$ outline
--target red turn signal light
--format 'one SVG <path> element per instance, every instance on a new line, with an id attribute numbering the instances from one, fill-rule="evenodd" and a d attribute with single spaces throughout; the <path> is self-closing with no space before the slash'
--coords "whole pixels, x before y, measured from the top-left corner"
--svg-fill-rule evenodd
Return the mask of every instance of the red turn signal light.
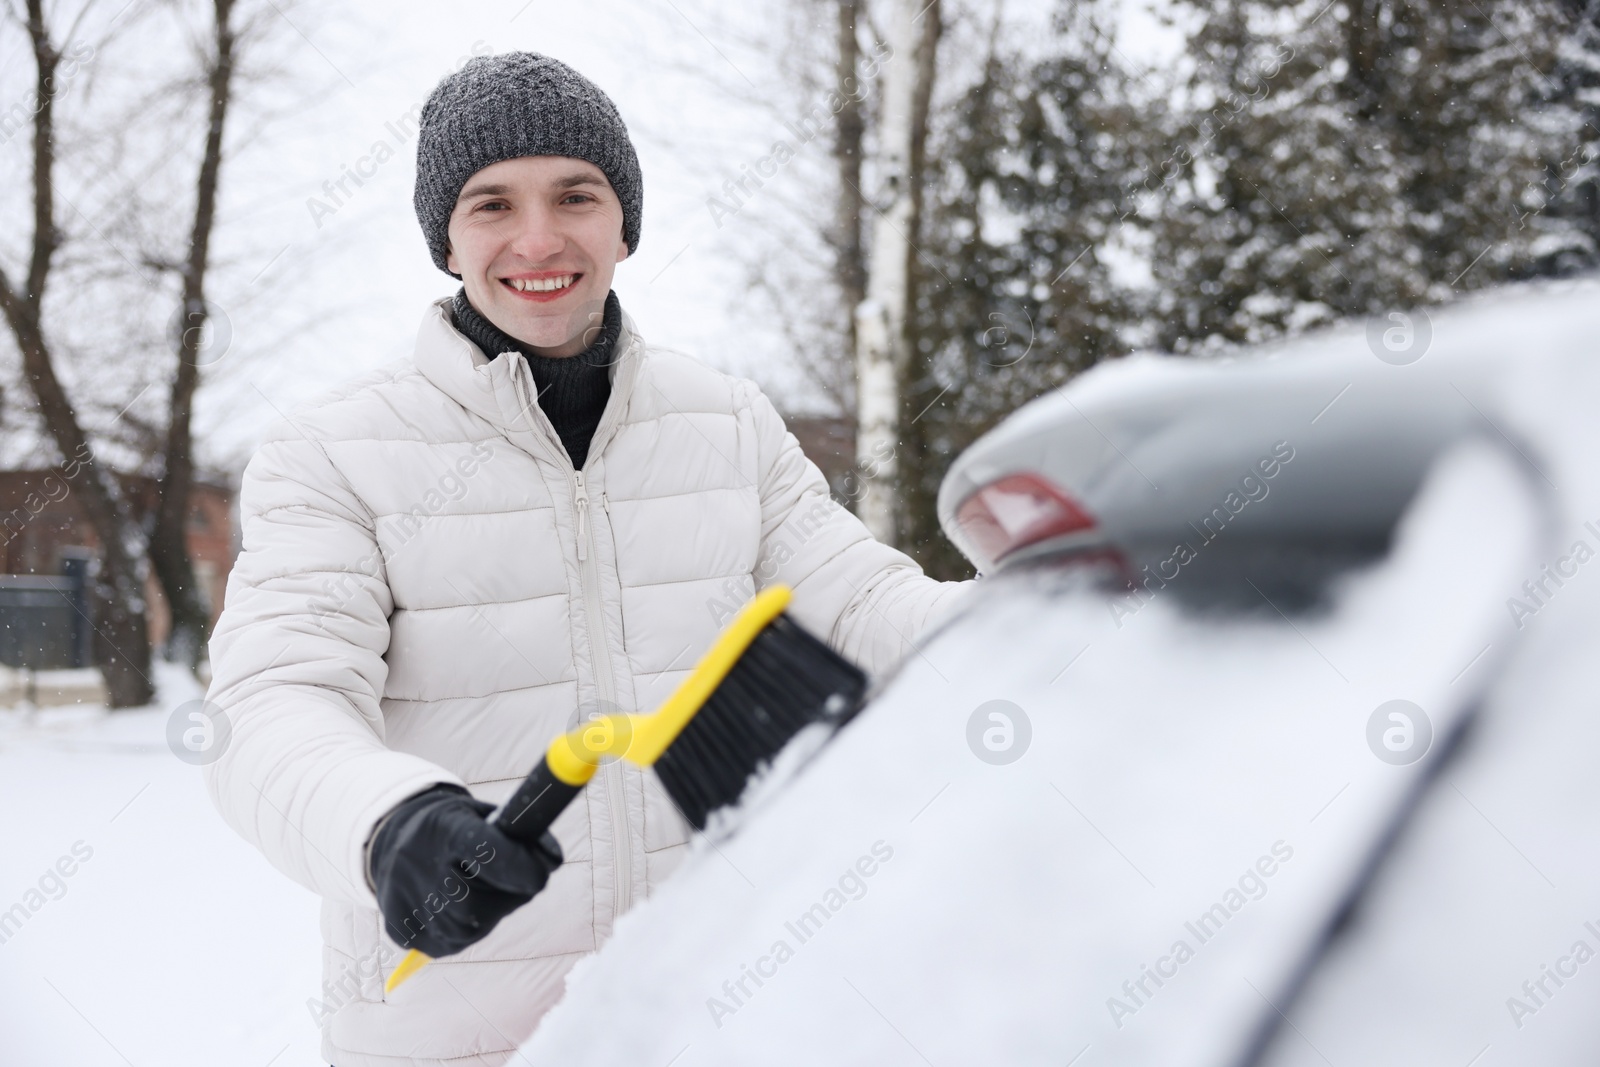
<path id="1" fill-rule="evenodd" d="M 1005 476 L 976 491 L 956 509 L 956 522 L 985 563 L 993 563 L 1022 548 L 1046 539 L 1093 528 L 1096 521 L 1076 503 L 1048 481 L 1032 473 L 1018 473 Z"/>

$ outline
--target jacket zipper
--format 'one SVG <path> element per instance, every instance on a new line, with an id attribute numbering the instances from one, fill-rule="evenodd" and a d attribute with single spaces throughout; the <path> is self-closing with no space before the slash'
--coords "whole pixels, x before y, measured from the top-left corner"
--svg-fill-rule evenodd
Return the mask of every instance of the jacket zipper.
<path id="1" fill-rule="evenodd" d="M 559 440 L 552 440 L 554 448 L 569 473 L 577 518 L 577 548 L 590 648 L 598 697 L 605 705 L 608 712 L 618 710 L 609 654 L 604 635 L 604 618 L 598 591 L 599 581 L 590 519 L 588 492 L 583 472 L 574 468 Z M 613 913 L 614 923 L 632 903 L 632 841 L 627 813 L 623 772 L 619 760 L 603 769 L 613 830 L 614 868 L 616 872 Z M 531 380 L 526 374 L 512 373 L 513 390 L 520 394 L 521 411 L 528 412 L 536 403 L 529 388 Z M 608 437 L 619 416 L 620 406 L 612 405 L 591 441 L 591 451 L 598 451 L 595 444 Z M 604 493 L 600 500 L 610 514 Z"/>
<path id="2" fill-rule="evenodd" d="M 604 636 L 604 617 L 599 595 L 599 580 L 595 556 L 588 490 L 583 472 L 575 469 L 572 476 L 577 524 L 577 547 L 588 634 L 598 696 L 606 713 L 618 712 L 609 651 Z M 626 806 L 625 785 L 620 761 L 612 760 L 603 770 L 613 829 L 614 869 L 616 873 L 613 918 L 618 918 L 631 906 L 632 884 L 632 841 Z"/>

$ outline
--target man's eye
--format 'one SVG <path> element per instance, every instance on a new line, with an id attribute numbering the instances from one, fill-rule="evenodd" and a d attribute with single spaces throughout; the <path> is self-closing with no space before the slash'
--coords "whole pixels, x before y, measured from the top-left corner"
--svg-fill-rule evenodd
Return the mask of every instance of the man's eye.
<path id="1" fill-rule="evenodd" d="M 478 210 L 497 210 L 504 209 L 508 207 L 504 202 L 494 201 L 490 201 L 479 205 Z"/>
<path id="2" fill-rule="evenodd" d="M 574 193 L 567 196 L 563 202 L 590 202 L 594 198 L 587 194 L 580 194 Z"/>

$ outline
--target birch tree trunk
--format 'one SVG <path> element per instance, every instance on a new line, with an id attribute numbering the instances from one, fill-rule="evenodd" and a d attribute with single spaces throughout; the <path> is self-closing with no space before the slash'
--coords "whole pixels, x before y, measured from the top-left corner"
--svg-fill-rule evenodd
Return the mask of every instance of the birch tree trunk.
<path id="1" fill-rule="evenodd" d="M 897 544 L 900 508 L 898 446 L 902 384 L 909 361 L 906 320 L 911 306 L 910 267 L 918 225 L 916 187 L 922 177 L 916 164 L 926 118 L 926 105 L 934 70 L 930 49 L 937 40 L 940 1 L 891 0 L 888 37 L 891 54 L 886 67 L 880 106 L 877 168 L 883 192 L 873 222 L 866 296 L 855 310 L 858 413 L 857 458 L 862 483 L 856 512 L 876 538 L 888 544 Z"/>

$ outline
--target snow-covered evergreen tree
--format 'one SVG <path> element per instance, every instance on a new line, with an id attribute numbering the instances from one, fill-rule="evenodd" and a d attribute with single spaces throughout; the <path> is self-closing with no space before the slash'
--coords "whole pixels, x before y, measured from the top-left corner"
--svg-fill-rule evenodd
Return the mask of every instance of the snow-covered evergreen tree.
<path id="1" fill-rule="evenodd" d="M 1567 255 L 1547 265 L 1552 274 L 1600 266 L 1600 0 L 1566 0 L 1565 6 L 1572 21 L 1571 31 L 1562 40 L 1558 65 L 1553 77 L 1555 98 L 1574 109 L 1582 124 L 1574 150 L 1557 162 L 1547 176 L 1544 191 L 1552 217 L 1567 220 L 1585 236 L 1588 244 L 1581 255 Z"/>
<path id="2" fill-rule="evenodd" d="M 1555 0 L 1221 0 L 1192 7 L 1201 27 L 1189 42 L 1193 69 L 1174 134 L 1177 180 L 1167 184 L 1152 227 L 1165 343 L 1180 351 L 1225 342 L 1255 341 L 1340 317 L 1447 299 L 1457 292 L 1540 271 L 1554 257 L 1583 254 L 1588 241 L 1572 224 L 1541 211 L 1539 188 L 1549 170 L 1578 145 L 1581 122 L 1574 108 L 1554 97 L 1550 76 L 1571 21 Z"/>

